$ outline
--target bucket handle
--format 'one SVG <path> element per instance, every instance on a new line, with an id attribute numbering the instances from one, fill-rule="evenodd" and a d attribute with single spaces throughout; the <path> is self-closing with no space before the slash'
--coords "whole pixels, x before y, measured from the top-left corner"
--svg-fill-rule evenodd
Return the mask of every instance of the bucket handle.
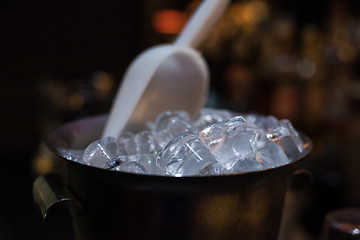
<path id="1" fill-rule="evenodd" d="M 313 174 L 308 170 L 303 167 L 296 164 L 294 164 L 292 170 L 291 175 L 288 181 L 288 189 L 293 190 L 301 190 L 308 186 L 312 182 L 313 178 Z"/>
<path id="2" fill-rule="evenodd" d="M 59 175 L 50 173 L 51 174 L 46 174 L 38 176 L 35 180 L 33 184 L 33 197 L 35 204 L 40 212 L 44 222 L 50 209 L 54 206 L 59 205 L 62 203 L 68 203 L 72 204 L 73 208 L 75 214 L 80 214 L 83 208 L 81 203 L 72 193 L 68 188 L 65 183 L 63 179 Z"/>

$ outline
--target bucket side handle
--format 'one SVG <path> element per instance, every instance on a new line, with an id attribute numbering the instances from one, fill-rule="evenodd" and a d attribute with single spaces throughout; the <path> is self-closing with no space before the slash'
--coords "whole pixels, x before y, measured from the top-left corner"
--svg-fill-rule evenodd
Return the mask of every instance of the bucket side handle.
<path id="1" fill-rule="evenodd" d="M 288 180 L 288 188 L 294 190 L 301 190 L 308 186 L 309 186 L 313 179 L 313 174 L 308 170 L 301 166 L 294 164 L 293 166 L 291 175 L 289 179 Z"/>
<path id="2" fill-rule="evenodd" d="M 35 180 L 33 184 L 33 197 L 35 204 L 40 212 L 43 220 L 44 222 L 49 211 L 53 206 L 69 202 L 72 206 L 75 214 L 80 214 L 83 208 L 81 203 L 71 192 L 68 188 L 63 179 L 59 175 L 50 173 L 52 174 L 46 174 L 38 176 Z"/>

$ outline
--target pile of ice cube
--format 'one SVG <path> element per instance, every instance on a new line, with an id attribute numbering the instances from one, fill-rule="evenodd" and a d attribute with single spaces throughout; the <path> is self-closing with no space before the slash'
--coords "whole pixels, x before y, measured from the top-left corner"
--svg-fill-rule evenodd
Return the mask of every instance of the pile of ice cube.
<path id="1" fill-rule="evenodd" d="M 165 112 L 159 115 L 154 122 L 147 123 L 148 130 L 137 133 L 124 132 L 118 139 L 109 137 L 98 140 L 92 143 L 84 150 L 69 150 L 64 154 L 65 158 L 89 165 L 116 171 L 122 171 L 142 174 L 180 176 L 212 175 L 254 171 L 271 168 L 286 164 L 297 159 L 304 149 L 303 143 L 299 135 L 288 120 L 278 120 L 274 117 L 250 114 L 239 116 L 227 110 L 205 108 L 200 111 L 199 116 L 195 121 L 191 121 L 187 113 L 179 111 Z"/>

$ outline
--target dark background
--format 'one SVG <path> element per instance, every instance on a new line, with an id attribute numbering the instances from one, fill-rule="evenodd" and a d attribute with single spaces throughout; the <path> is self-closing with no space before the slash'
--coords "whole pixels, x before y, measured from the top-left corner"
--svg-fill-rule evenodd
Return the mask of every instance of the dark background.
<path id="1" fill-rule="evenodd" d="M 196 1 L 177 0 L 95 1 L 78 0 L 74 1 L 0 1 L 0 54 L 1 64 L 0 79 L 1 128 L 0 221 L 0 239 L 72 239 L 71 220 L 64 209 L 52 213 L 44 225 L 33 203 L 31 192 L 32 183 L 37 175 L 58 170 L 41 141 L 48 130 L 65 122 L 85 116 L 108 112 L 113 98 L 125 69 L 135 56 L 149 46 L 172 41 L 176 34 L 162 33 L 156 30 L 151 21 L 158 10 L 165 9 L 178 10 L 187 15 Z M 320 236 L 324 215 L 335 208 L 360 205 L 359 159 L 357 149 L 359 145 L 360 122 L 359 101 L 360 97 L 359 78 L 360 23 L 358 1 L 282 1 L 278 0 L 260 1 L 232 1 L 233 7 L 223 22 L 200 48 L 208 62 L 212 73 L 211 91 L 208 106 L 224 107 L 239 111 L 254 111 L 264 114 L 272 114 L 280 118 L 289 118 L 297 128 L 307 133 L 315 143 L 311 155 L 303 161 L 302 165 L 313 173 L 313 183 L 299 193 L 305 201 L 300 202 L 301 210 L 296 219 L 307 239 L 316 239 Z M 248 17 L 240 19 L 241 14 Z"/>

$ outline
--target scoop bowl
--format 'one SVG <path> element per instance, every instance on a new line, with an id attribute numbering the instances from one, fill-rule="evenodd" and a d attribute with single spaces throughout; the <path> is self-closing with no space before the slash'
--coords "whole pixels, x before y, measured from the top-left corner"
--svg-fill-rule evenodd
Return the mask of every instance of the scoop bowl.
<path id="1" fill-rule="evenodd" d="M 155 118 L 159 114 L 165 110 L 180 110 L 187 111 L 193 119 L 205 102 L 208 91 L 209 79 L 209 72 L 205 61 L 197 51 L 191 48 L 185 47 L 176 47 L 164 44 L 151 48 L 138 56 L 129 68 L 123 80 L 124 84 L 121 86 L 119 94 L 115 100 L 116 106 L 112 111 L 104 132 L 103 137 L 107 136 L 118 137 L 118 134 L 124 130 L 136 132 L 141 130 L 145 127 L 144 123 Z"/>

